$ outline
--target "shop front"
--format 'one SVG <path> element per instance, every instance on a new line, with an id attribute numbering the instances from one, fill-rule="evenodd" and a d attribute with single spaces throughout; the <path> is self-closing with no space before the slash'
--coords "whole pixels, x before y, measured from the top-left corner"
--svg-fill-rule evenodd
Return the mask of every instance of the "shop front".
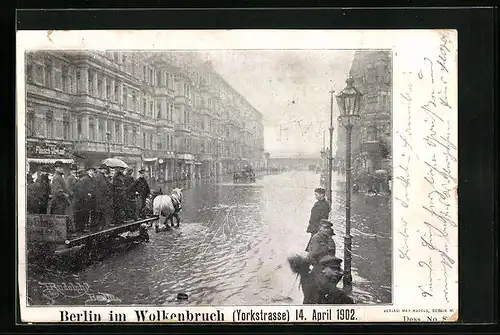
<path id="1" fill-rule="evenodd" d="M 183 154 L 177 154 L 176 158 L 177 162 L 177 166 L 176 181 L 185 180 L 190 180 L 193 178 L 194 170 L 193 165 L 194 167 L 194 158 L 192 154 L 185 153 Z"/>
<path id="2" fill-rule="evenodd" d="M 75 162 L 75 157 L 72 152 L 72 148 L 70 144 L 49 143 L 41 141 L 28 141 L 26 144 L 27 173 L 35 174 L 43 166 L 47 165 L 52 166 L 57 161 L 61 161 L 65 166 L 65 170 L 69 171 L 70 165 Z"/>

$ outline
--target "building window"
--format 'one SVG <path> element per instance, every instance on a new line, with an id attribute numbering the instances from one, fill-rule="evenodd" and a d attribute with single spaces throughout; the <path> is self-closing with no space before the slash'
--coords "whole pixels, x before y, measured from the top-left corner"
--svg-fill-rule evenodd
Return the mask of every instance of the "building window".
<path id="1" fill-rule="evenodd" d="M 135 146 L 137 146 L 137 136 L 138 132 L 137 127 L 134 126 L 133 129 L 133 137 L 132 142 L 133 140 L 132 144 Z"/>
<path id="2" fill-rule="evenodd" d="M 94 95 L 95 94 L 94 81 L 93 82 L 94 73 L 90 71 L 88 73 L 88 83 L 89 93 L 90 95 Z"/>
<path id="3" fill-rule="evenodd" d="M 157 147 L 156 145 L 157 149 L 158 150 L 162 150 L 162 144 L 163 146 L 162 140 L 162 136 L 159 134 L 157 134 Z"/>
<path id="4" fill-rule="evenodd" d="M 98 80 L 97 87 L 98 93 L 97 91 L 97 96 L 101 98 L 104 98 L 103 93 L 104 93 L 103 90 L 103 81 L 100 77 Z"/>
<path id="5" fill-rule="evenodd" d="M 119 88 L 117 84 L 115 84 L 114 89 L 114 101 L 117 102 L 119 97 Z"/>
<path id="6" fill-rule="evenodd" d="M 145 115 L 147 111 L 147 103 L 145 98 L 143 98 L 142 101 L 143 102 L 142 107 L 142 114 L 144 114 Z"/>
<path id="7" fill-rule="evenodd" d="M 96 141 L 96 129 L 95 120 L 94 118 L 90 118 L 89 121 L 89 140 L 92 141 Z"/>
<path id="8" fill-rule="evenodd" d="M 35 113 L 30 111 L 26 113 L 26 136 L 34 136 L 36 135 L 35 128 Z"/>
<path id="9" fill-rule="evenodd" d="M 150 102 L 150 109 L 148 115 L 149 117 L 153 117 L 154 113 L 154 106 L 153 102 Z"/>
<path id="10" fill-rule="evenodd" d="M 100 119 L 98 122 L 99 129 L 99 133 L 98 140 L 99 141 L 103 142 L 106 141 L 105 126 L 105 120 Z"/>
<path id="11" fill-rule="evenodd" d="M 124 125 L 124 144 L 127 145 L 129 144 L 128 131 L 128 126 L 126 125 Z"/>
<path id="12" fill-rule="evenodd" d="M 143 137 L 141 146 L 144 148 L 146 148 L 146 134 L 147 133 L 143 132 Z"/>
<path id="13" fill-rule="evenodd" d="M 157 119 L 161 119 L 162 117 L 162 108 L 161 108 L 162 106 L 161 102 L 157 102 Z"/>
<path id="14" fill-rule="evenodd" d="M 50 60 L 47 60 L 45 63 L 45 86 L 51 88 L 53 88 L 52 75 L 53 68 Z"/>
<path id="15" fill-rule="evenodd" d="M 139 110 L 137 101 L 137 97 L 136 92 L 133 92 L 132 95 L 132 103 L 133 109 L 134 111 L 138 111 Z"/>
<path id="16" fill-rule="evenodd" d="M 153 147 L 152 142 L 153 144 L 153 134 L 150 134 L 149 137 L 149 144 L 148 142 L 149 146 L 148 144 L 149 149 L 152 149 Z"/>
<path id="17" fill-rule="evenodd" d="M 78 139 L 79 141 L 82 137 L 82 119 L 83 118 L 79 117 L 77 119 L 77 133 Z"/>
<path id="18" fill-rule="evenodd" d="M 46 138 L 50 138 L 49 139 L 53 138 L 53 126 L 54 122 L 53 117 L 53 113 L 52 111 L 48 111 L 46 115 Z"/>
<path id="19" fill-rule="evenodd" d="M 119 123 L 115 123 L 115 143 L 121 143 L 121 136 L 120 125 Z"/>
<path id="20" fill-rule="evenodd" d="M 43 85 L 44 85 L 44 68 L 42 64 L 35 62 L 33 64 L 33 80 L 36 84 Z"/>
<path id="21" fill-rule="evenodd" d="M 68 115 L 64 115 L 63 120 L 63 137 L 65 140 L 69 140 L 70 138 L 70 120 Z"/>
<path id="22" fill-rule="evenodd" d="M 123 93 L 122 95 L 124 108 L 127 109 L 128 109 L 128 95 L 127 88 L 123 88 Z"/>
<path id="23" fill-rule="evenodd" d="M 105 99 L 110 99 L 111 95 L 111 86 L 107 81 L 106 86 Z"/>

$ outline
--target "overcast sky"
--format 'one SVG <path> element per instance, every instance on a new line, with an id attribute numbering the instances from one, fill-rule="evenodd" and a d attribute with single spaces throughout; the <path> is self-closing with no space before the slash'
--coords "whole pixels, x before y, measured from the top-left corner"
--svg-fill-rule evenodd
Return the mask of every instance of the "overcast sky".
<path id="1" fill-rule="evenodd" d="M 262 113 L 264 120 L 265 149 L 274 157 L 298 153 L 307 154 L 318 154 L 323 144 L 323 131 L 325 131 L 325 140 L 328 145 L 328 131 L 330 116 L 330 99 L 329 90 L 333 88 L 338 93 L 345 85 L 345 80 L 349 71 L 354 51 L 305 50 L 253 50 L 249 51 L 235 50 L 233 51 L 217 51 L 205 53 L 201 56 L 210 60 L 217 71 L 256 108 Z M 335 102 L 334 113 L 338 114 Z"/>

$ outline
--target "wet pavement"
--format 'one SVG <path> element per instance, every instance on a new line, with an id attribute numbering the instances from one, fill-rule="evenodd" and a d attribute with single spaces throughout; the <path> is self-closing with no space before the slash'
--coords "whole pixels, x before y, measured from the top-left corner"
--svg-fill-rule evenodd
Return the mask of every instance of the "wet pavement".
<path id="1" fill-rule="evenodd" d="M 296 254 L 305 255 L 304 249 L 309 239 L 306 229 L 310 211 L 314 201 L 313 189 L 319 185 L 319 174 L 307 171 L 291 171 L 280 174 L 260 176 L 255 184 L 234 184 L 230 182 L 209 183 L 205 181 L 197 181 L 189 188 L 183 190 L 184 200 L 180 228 L 157 233 L 150 229 L 150 242 L 140 244 L 125 251 L 116 253 L 79 271 L 57 268 L 28 268 L 28 301 L 33 305 L 113 304 L 128 305 L 133 304 L 174 305 L 178 304 L 201 305 L 261 305 L 302 304 L 302 296 L 297 279 L 288 266 L 287 257 Z M 387 196 L 352 195 L 353 275 L 354 297 L 358 303 L 391 303 L 391 212 Z M 336 234 L 337 257 L 343 258 L 343 246 L 345 205 L 342 176 L 334 176 L 334 201 L 332 215 Z M 188 293 L 189 300 L 176 300 L 177 293 Z"/>

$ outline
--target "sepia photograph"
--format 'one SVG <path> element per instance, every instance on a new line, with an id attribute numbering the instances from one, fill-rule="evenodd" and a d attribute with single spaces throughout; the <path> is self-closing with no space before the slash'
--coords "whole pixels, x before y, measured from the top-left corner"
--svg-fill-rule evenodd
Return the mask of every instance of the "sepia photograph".
<path id="1" fill-rule="evenodd" d="M 18 51 L 18 189 L 18 235 L 20 300 L 24 320 L 33 322 L 170 321 L 220 322 L 281 321 L 452 321 L 457 319 L 457 186 L 456 61 L 452 57 L 457 35 L 452 31 L 387 31 L 384 38 L 376 31 L 334 32 L 221 31 L 125 32 L 25 32 Z"/>
<path id="2" fill-rule="evenodd" d="M 347 303 L 380 304 L 391 303 L 391 50 L 334 50 L 282 51 L 278 50 L 176 51 L 35 51 L 26 52 L 26 148 L 28 293 L 29 305 L 98 303 L 147 304 L 245 305 Z"/>

